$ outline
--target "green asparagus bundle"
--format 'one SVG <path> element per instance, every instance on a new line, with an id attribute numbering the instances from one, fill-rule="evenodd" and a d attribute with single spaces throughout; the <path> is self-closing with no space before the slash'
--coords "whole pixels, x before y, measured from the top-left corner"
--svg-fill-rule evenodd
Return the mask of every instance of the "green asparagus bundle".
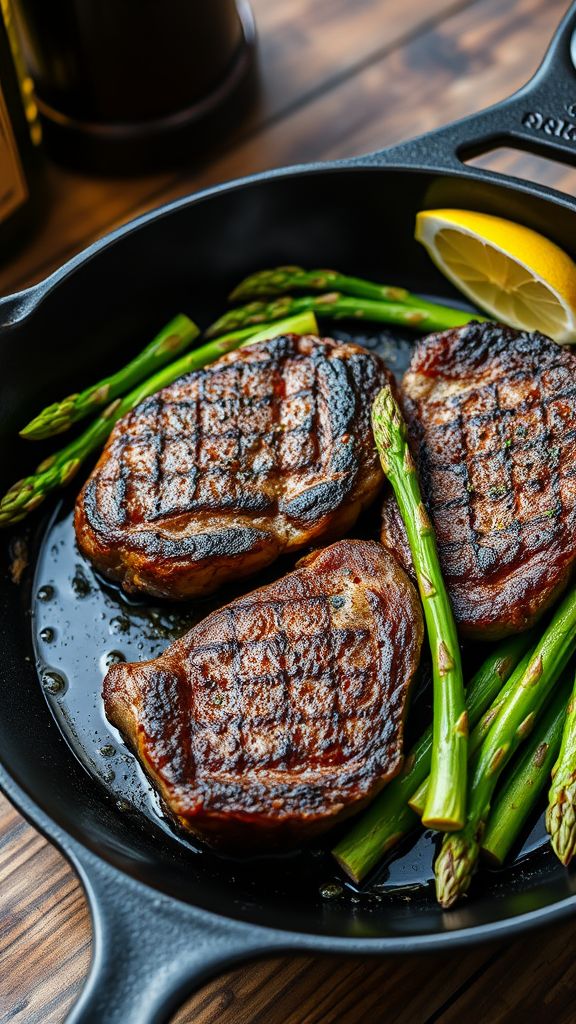
<path id="1" fill-rule="evenodd" d="M 512 763 L 509 776 L 496 797 L 481 844 L 481 851 L 495 865 L 503 864 L 526 823 L 538 800 L 547 787 L 554 762 L 558 755 L 570 692 L 569 680 L 563 680 L 526 743 L 518 759 Z"/>
<path id="2" fill-rule="evenodd" d="M 400 302 L 378 301 L 360 297 L 345 296 L 336 291 L 322 295 L 294 297 L 282 296 L 270 302 L 253 302 L 230 311 L 213 323 L 205 333 L 205 337 L 217 337 L 223 333 L 276 320 L 307 311 L 315 313 L 318 317 L 332 319 L 355 319 L 414 328 L 424 332 L 441 331 L 468 323 L 473 320 L 485 320 L 486 318 L 449 307 L 422 301 L 418 306 Z"/>
<path id="3" fill-rule="evenodd" d="M 422 301 L 404 288 L 370 282 L 363 279 L 342 274 L 333 270 L 313 270 L 309 271 L 297 266 L 283 266 L 257 272 L 245 278 L 231 293 L 229 297 L 231 301 L 241 301 L 278 296 L 296 291 L 326 292 L 337 291 L 344 294 L 381 301 L 400 302 L 406 304 L 419 305 Z"/>
<path id="4" fill-rule="evenodd" d="M 515 689 L 528 667 L 533 653 L 533 649 L 528 649 L 501 689 L 498 690 L 490 706 L 483 712 L 478 720 L 472 723 L 473 727 L 469 737 L 468 750 L 468 756 L 469 762 L 481 746 L 486 735 L 494 722 L 509 696 Z M 408 802 L 411 809 L 422 818 L 426 804 L 429 782 L 429 776 L 427 776 L 410 796 Z"/>
<path id="5" fill-rule="evenodd" d="M 385 386 L 378 394 L 372 408 L 372 424 L 377 448 L 383 469 L 393 488 L 406 529 L 426 621 L 433 667 L 433 736 L 431 756 L 431 778 L 423 821 L 426 826 L 448 831 L 462 828 L 465 821 L 466 797 L 468 721 L 465 702 L 460 653 L 455 621 L 439 564 L 434 531 L 423 503 L 414 463 L 408 446 L 406 425 L 390 388 Z"/>
<path id="6" fill-rule="evenodd" d="M 558 760 L 552 769 L 552 783 L 549 793 L 549 803 L 546 816 L 546 826 L 551 838 L 551 844 L 561 863 L 567 866 L 570 862 L 576 849 L 576 679 L 567 710 Z"/>
<path id="7" fill-rule="evenodd" d="M 353 297 L 417 307 L 438 314 L 447 307 L 429 301 L 401 287 L 373 282 L 365 279 L 343 274 L 338 271 L 326 269 L 307 270 L 297 266 L 282 266 L 263 270 L 246 277 L 231 293 L 229 297 L 233 302 L 276 297 L 290 294 L 295 291 L 312 292 L 336 292 Z M 487 318 L 478 316 L 481 321 Z"/>
<path id="8" fill-rule="evenodd" d="M 443 907 L 450 907 L 469 887 L 477 861 L 481 842 L 490 810 L 491 801 L 500 775 L 520 744 L 529 734 L 546 699 L 576 648 L 576 588 L 572 588 L 556 610 L 547 628 L 533 653 L 528 666 L 489 730 L 475 759 L 469 782 L 467 818 L 465 826 L 461 831 L 445 836 L 435 864 L 437 898 Z"/>
<path id="9" fill-rule="evenodd" d="M 428 774 L 431 762 L 432 742 L 432 725 L 425 731 L 407 756 L 401 774 L 389 784 L 333 848 L 332 853 L 338 863 L 354 882 L 359 884 L 383 856 L 413 828 L 420 824 L 418 816 L 409 808 L 407 801 L 414 789 Z M 525 633 L 503 641 L 488 657 L 470 681 L 466 690 L 466 703 L 470 724 L 474 725 L 510 675 L 532 641 L 531 634 Z"/>
<path id="10" fill-rule="evenodd" d="M 75 423 L 105 406 L 134 387 L 161 367 L 186 350 L 200 333 L 200 329 L 185 315 L 179 314 L 165 326 L 153 340 L 135 358 L 119 371 L 78 394 L 73 394 L 45 408 L 19 432 L 22 437 L 33 440 L 44 439 L 66 431 Z"/>
<path id="11" fill-rule="evenodd" d="M 0 502 L 0 527 L 6 527 L 17 523 L 41 504 L 52 490 L 63 487 L 72 479 L 89 456 L 103 445 L 116 422 L 146 398 L 170 384 L 180 376 L 201 368 L 228 352 L 240 347 L 244 339 L 233 336 L 212 341 L 189 353 L 165 367 L 139 385 L 123 398 L 118 398 L 101 413 L 83 433 L 58 452 L 50 456 L 39 465 L 34 473 L 13 485 Z M 262 330 L 254 333 L 251 339 L 253 343 L 274 337 L 281 333 L 317 333 L 318 329 L 315 319 L 310 313 L 299 317 L 290 318 L 287 322 L 270 324 Z"/>

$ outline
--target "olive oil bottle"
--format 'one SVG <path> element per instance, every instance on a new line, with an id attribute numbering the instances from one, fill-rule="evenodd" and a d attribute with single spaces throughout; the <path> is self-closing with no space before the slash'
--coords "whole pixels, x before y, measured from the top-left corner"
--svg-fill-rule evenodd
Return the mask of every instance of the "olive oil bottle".
<path id="1" fill-rule="evenodd" d="M 37 114 L 32 82 L 25 70 L 18 42 L 10 0 L 0 0 L 0 259 L 9 258 L 20 242 L 24 240 L 39 213 L 40 199 L 41 159 L 39 149 L 41 130 Z"/>

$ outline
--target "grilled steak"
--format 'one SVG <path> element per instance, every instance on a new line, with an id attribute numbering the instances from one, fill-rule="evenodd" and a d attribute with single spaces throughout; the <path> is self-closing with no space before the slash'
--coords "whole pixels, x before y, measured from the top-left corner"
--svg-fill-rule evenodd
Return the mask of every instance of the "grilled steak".
<path id="1" fill-rule="evenodd" d="M 213 844 L 238 847 L 278 842 L 295 842 L 322 831 L 359 808 L 400 770 L 404 717 L 409 687 L 418 662 L 424 630 L 416 591 L 396 561 L 375 541 L 345 540 L 303 558 L 296 571 L 213 612 L 155 660 L 139 664 L 115 664 L 107 671 L 103 691 L 106 715 L 121 730 L 177 823 Z"/>
<path id="2" fill-rule="evenodd" d="M 230 578 L 238 579 L 272 563 L 280 553 L 346 532 L 380 489 L 383 479 L 375 452 L 369 419 L 371 399 L 389 377 L 381 359 L 358 346 L 312 336 L 281 337 L 229 354 L 202 370 L 187 375 L 145 401 L 116 425 L 99 461 L 77 500 L 75 523 L 79 547 L 107 577 L 120 581 L 126 590 L 179 599 L 213 591 Z"/>
<path id="3" fill-rule="evenodd" d="M 496 639 L 529 627 L 550 604 L 569 580 L 576 555 L 576 355 L 540 334 L 520 332 L 497 324 L 475 324 L 428 337 L 419 343 L 403 382 L 403 404 L 423 491 L 436 531 L 443 572 L 462 635 Z M 409 568 L 410 555 L 400 515 L 393 497 L 384 499 L 382 541 Z"/>

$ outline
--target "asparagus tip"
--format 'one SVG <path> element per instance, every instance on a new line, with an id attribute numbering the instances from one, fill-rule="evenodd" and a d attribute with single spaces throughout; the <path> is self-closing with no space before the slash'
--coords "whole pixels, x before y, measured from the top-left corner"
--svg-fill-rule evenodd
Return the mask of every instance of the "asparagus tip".
<path id="1" fill-rule="evenodd" d="M 31 421 L 23 428 L 19 432 L 19 436 L 28 441 L 35 441 L 44 440 L 65 432 L 72 426 L 73 420 L 63 411 L 61 415 L 48 419 L 41 414 Z"/>
<path id="2" fill-rule="evenodd" d="M 31 478 L 25 478 L 12 486 L 0 499 L 0 528 L 10 527 L 22 519 L 43 501 L 43 493 L 36 493 Z"/>
<path id="3" fill-rule="evenodd" d="M 565 866 L 569 865 L 576 850 L 576 777 L 568 784 L 557 791 L 547 810 L 546 817 L 546 828 L 550 835 L 553 849 L 561 863 Z"/>
<path id="4" fill-rule="evenodd" d="M 386 454 L 390 449 L 399 453 L 401 447 L 406 439 L 406 427 L 390 386 L 386 385 L 379 392 L 372 405 L 372 426 L 381 461 L 386 460 Z"/>
<path id="5" fill-rule="evenodd" d="M 31 440 L 38 439 L 42 436 L 37 433 L 38 428 L 41 428 L 41 424 L 39 421 L 39 417 L 37 417 L 31 421 L 23 428 L 19 432 L 19 436 L 26 440 Z"/>
<path id="6" fill-rule="evenodd" d="M 464 831 L 448 836 L 443 840 L 442 845 L 434 866 L 436 881 L 436 892 L 437 900 L 444 909 L 450 908 L 469 888 L 478 857 L 479 849 L 478 843 Z"/>

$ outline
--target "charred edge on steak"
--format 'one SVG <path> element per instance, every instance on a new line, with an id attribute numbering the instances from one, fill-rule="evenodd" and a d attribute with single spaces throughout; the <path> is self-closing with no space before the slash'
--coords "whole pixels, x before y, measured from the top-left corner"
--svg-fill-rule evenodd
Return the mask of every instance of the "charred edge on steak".
<path id="1" fill-rule="evenodd" d="M 539 333 L 519 332 L 499 324 L 473 324 L 420 340 L 403 383 L 403 406 L 425 498 L 434 521 L 443 571 L 460 626 L 465 634 L 497 637 L 531 624 L 548 606 L 568 580 L 576 555 L 576 356 Z M 383 540 L 405 551 L 398 523 L 385 502 Z"/>
<path id="2" fill-rule="evenodd" d="M 363 494 L 359 507 L 377 492 L 382 476 L 373 449 L 368 413 L 369 399 L 390 376 L 379 358 L 357 346 L 309 337 L 284 336 L 229 355 L 204 369 L 188 375 L 142 403 L 116 425 L 104 453 L 78 499 L 76 525 L 80 548 L 111 576 L 126 577 L 121 564 L 132 552 L 148 561 L 144 571 L 152 591 L 153 562 L 190 564 L 262 553 L 260 565 L 266 559 L 266 545 L 277 546 L 269 561 L 287 545 L 275 531 L 275 520 L 287 524 L 301 547 L 319 522 L 330 519 Z M 288 372 L 298 379 L 298 389 L 286 394 Z M 280 407 L 285 399 L 289 405 L 280 424 Z"/>
<path id="3" fill-rule="evenodd" d="M 364 803 L 400 768 L 407 694 L 418 664 L 423 634 L 422 614 L 415 590 L 393 558 L 373 541 L 342 541 L 305 558 L 295 572 L 212 613 L 153 662 L 113 665 L 104 680 L 105 710 L 111 722 L 122 730 L 156 785 L 169 812 L 180 825 L 217 844 L 248 845 L 277 839 L 295 841 L 326 829 Z"/>

